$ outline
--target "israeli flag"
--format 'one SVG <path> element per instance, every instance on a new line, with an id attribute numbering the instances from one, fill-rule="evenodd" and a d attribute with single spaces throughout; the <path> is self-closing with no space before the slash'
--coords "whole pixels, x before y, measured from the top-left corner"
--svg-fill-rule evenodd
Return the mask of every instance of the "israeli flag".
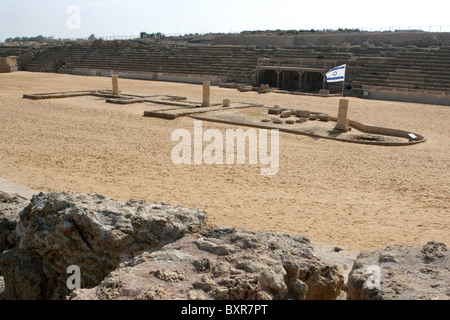
<path id="1" fill-rule="evenodd" d="M 326 73 L 327 81 L 327 82 L 331 83 L 345 81 L 346 67 L 346 65 L 343 65 L 332 69 L 328 72 Z"/>

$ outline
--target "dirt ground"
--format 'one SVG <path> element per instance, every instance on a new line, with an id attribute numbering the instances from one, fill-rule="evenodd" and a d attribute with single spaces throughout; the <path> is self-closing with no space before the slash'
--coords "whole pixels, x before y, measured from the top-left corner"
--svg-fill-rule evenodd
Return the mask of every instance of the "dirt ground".
<path id="1" fill-rule="evenodd" d="M 173 165 L 170 152 L 177 143 L 170 140 L 174 129 L 183 128 L 193 132 L 193 119 L 166 120 L 142 117 L 144 111 L 151 107 L 145 104 L 119 105 L 106 104 L 103 99 L 88 97 L 34 101 L 21 98 L 23 94 L 112 88 L 110 78 L 19 72 L 0 75 L 0 177 L 39 191 L 68 190 L 102 195 L 121 200 L 135 198 L 205 209 L 213 225 L 240 226 L 251 230 L 268 229 L 305 236 L 316 242 L 328 243 L 354 250 L 380 249 L 393 244 L 423 245 L 429 241 L 450 242 L 450 107 L 350 98 L 349 117 L 364 124 L 408 130 L 425 135 L 428 139 L 427 143 L 404 147 L 388 147 L 359 145 L 280 133 L 280 169 L 276 176 L 260 176 L 261 165 Z M 262 94 L 212 87 L 212 103 L 219 103 L 224 99 L 324 112 L 336 117 L 339 97 L 324 98 L 271 93 Z M 193 101 L 201 101 L 202 85 L 120 79 L 120 88 L 123 92 L 137 94 L 162 94 L 184 96 Z M 203 129 L 235 129 L 229 125 L 203 122 Z"/>

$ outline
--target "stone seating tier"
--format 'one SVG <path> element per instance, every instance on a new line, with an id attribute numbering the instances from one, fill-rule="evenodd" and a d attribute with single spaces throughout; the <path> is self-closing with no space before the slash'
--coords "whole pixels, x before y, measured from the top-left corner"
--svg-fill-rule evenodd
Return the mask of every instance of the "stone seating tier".
<path id="1" fill-rule="evenodd" d="M 38 72 L 48 72 L 73 73 L 75 69 L 104 70 L 118 72 L 138 72 L 213 76 L 222 77 L 228 81 L 247 83 L 253 83 L 258 57 L 283 58 L 305 58 L 334 60 L 341 64 L 345 63 L 349 66 L 347 80 L 356 87 L 367 85 L 388 87 L 446 91 L 450 90 L 450 51 L 448 47 L 436 48 L 379 47 L 349 46 L 327 46 L 269 47 L 218 45 L 171 45 L 149 44 L 130 41 L 73 43 L 55 46 L 43 46 L 34 50 L 34 58 L 23 67 L 24 70 Z M 32 49 L 24 47 L 18 48 L 0 47 L 0 57 L 4 55 L 19 55 Z"/>

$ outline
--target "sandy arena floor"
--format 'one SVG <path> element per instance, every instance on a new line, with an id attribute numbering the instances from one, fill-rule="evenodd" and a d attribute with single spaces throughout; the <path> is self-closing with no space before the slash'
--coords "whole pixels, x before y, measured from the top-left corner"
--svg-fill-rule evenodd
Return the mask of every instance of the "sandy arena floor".
<path id="1" fill-rule="evenodd" d="M 152 201 L 206 209 L 212 223 L 223 226 L 241 226 L 252 230 L 269 229 L 306 236 L 314 241 L 346 247 L 354 250 L 377 249 L 393 244 L 423 245 L 432 240 L 450 244 L 450 107 L 350 98 L 349 118 L 365 124 L 409 130 L 425 135 L 428 139 L 427 143 L 406 147 L 386 147 L 359 145 L 280 133 L 280 170 L 276 176 L 260 176 L 260 165 L 193 165 L 175 166 L 171 160 L 171 149 L 177 144 L 171 141 L 171 134 L 177 127 L 193 131 L 193 120 L 185 117 L 173 121 L 141 117 L 150 106 L 143 104 L 122 106 L 106 104 L 103 99 L 90 97 L 35 101 L 21 98 L 24 93 L 37 93 L 111 88 L 110 78 L 19 72 L 0 75 L 0 177 L 37 190 L 47 191 L 66 190 L 88 193 L 98 193 L 116 199 L 142 198 Z M 221 102 L 225 97 L 232 100 L 324 112 L 336 117 L 339 98 L 324 98 L 270 93 L 262 95 L 255 92 L 241 93 L 236 90 L 212 87 L 212 103 Z M 138 94 L 161 94 L 185 96 L 192 101 L 201 101 L 201 86 L 184 84 L 120 79 L 122 92 Z M 203 122 L 203 128 L 230 129 L 228 125 Z"/>

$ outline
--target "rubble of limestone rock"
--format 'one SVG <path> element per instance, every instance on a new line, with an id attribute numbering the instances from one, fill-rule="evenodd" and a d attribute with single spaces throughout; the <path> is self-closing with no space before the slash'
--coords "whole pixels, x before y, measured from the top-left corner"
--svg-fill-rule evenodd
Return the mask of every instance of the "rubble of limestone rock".
<path id="1" fill-rule="evenodd" d="M 357 258 L 349 277 L 348 286 L 348 298 L 354 300 L 450 300 L 450 252 L 447 246 L 442 243 L 430 242 L 423 247 L 415 248 L 404 245 L 395 245 L 382 250 L 371 252 L 362 252 Z"/>
<path id="2" fill-rule="evenodd" d="M 206 228 L 206 213 L 202 210 L 177 207 L 161 204 L 150 203 L 140 200 L 131 200 L 125 203 L 109 199 L 99 195 L 92 196 L 67 192 L 37 194 L 20 214 L 15 231 L 17 239 L 17 246 L 0 254 L 0 273 L 4 277 L 6 289 L 3 295 L 3 299 L 62 299 L 69 293 L 66 282 L 68 277 L 67 270 L 69 266 L 76 265 L 81 269 L 81 287 L 92 287 L 98 284 L 122 262 L 137 255 L 145 250 L 154 251 L 186 235 Z"/>
<path id="3" fill-rule="evenodd" d="M 293 236 L 271 231 L 251 232 L 243 229 L 229 228 L 217 228 L 203 234 L 191 234 L 152 253 L 146 252 L 121 265 L 114 271 L 97 287 L 73 292 L 71 299 L 80 300 L 158 300 L 162 299 L 205 300 L 275 300 L 292 299 L 333 300 L 337 298 L 344 284 L 344 278 L 335 266 L 324 262 L 314 255 L 309 240 L 299 236 Z"/>
<path id="4" fill-rule="evenodd" d="M 19 213 L 23 210 L 26 205 L 26 201 L 18 196 L 12 195 L 2 192 L 0 192 L 0 254 L 4 251 L 14 247 L 16 245 L 16 241 L 14 231 L 16 227 L 17 223 L 19 219 Z"/>

